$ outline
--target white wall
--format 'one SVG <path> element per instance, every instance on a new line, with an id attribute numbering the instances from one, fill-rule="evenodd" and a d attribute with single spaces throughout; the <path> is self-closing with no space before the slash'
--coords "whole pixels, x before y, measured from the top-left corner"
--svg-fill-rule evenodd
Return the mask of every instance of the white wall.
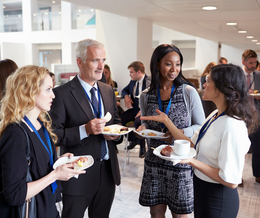
<path id="1" fill-rule="evenodd" d="M 243 67 L 242 62 L 242 55 L 244 51 L 244 49 L 241 49 L 233 47 L 223 44 L 222 43 L 221 50 L 221 57 L 223 57 L 227 58 L 229 64 L 230 63 L 235 64 L 240 66 Z"/>
<path id="2" fill-rule="evenodd" d="M 25 57 L 25 44 L 23 43 L 14 43 L 2 42 L 1 45 L 1 54 L 2 52 L 1 58 L 4 59 L 8 59 L 6 58 L 13 60 L 18 66 L 18 68 L 31 63 L 27 63 Z"/>
<path id="3" fill-rule="evenodd" d="M 121 90 L 130 82 L 129 72 L 127 68 L 129 64 L 137 59 L 137 19 L 131 19 L 124 17 L 101 11 L 96 10 L 96 33 L 97 37 L 96 40 L 104 44 L 107 58 L 106 63 L 110 66 L 112 77 L 118 84 L 118 90 L 121 94 Z"/>
<path id="4" fill-rule="evenodd" d="M 217 62 L 218 56 L 218 42 L 216 42 L 208 40 L 202 38 L 196 37 L 196 53 L 195 58 L 196 56 L 195 64 L 196 62 L 195 66 L 197 69 L 197 74 L 200 75 L 201 75 L 204 70 L 209 63 L 212 62 Z"/>

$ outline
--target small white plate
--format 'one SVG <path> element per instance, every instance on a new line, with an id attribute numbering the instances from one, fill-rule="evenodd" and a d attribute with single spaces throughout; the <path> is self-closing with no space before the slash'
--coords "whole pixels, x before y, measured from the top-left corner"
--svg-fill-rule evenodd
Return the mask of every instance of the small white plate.
<path id="1" fill-rule="evenodd" d="M 124 126 L 116 124 L 107 126 L 105 127 L 108 127 L 112 130 L 110 131 L 103 131 L 102 134 L 105 135 L 123 135 L 127 134 L 133 130 L 132 128 L 127 127 L 128 129 L 128 131 L 121 131 L 120 133 L 120 129 L 124 127 Z"/>
<path id="2" fill-rule="evenodd" d="M 255 93 L 257 94 L 251 93 L 249 94 L 254 97 L 255 96 L 256 97 L 260 97 L 260 93 Z"/>
<path id="3" fill-rule="evenodd" d="M 74 156 L 74 157 L 70 159 L 67 157 L 63 157 L 59 158 L 55 163 L 54 162 L 53 169 L 55 169 L 60 166 L 67 163 L 70 163 L 80 158 L 81 157 L 86 157 L 88 159 L 87 163 L 86 161 L 82 167 L 77 167 L 77 170 L 83 170 L 88 168 L 92 166 L 94 162 L 94 160 L 92 156 L 90 155 L 83 155 L 81 156 Z"/>
<path id="4" fill-rule="evenodd" d="M 144 137 L 145 138 L 161 139 L 165 139 L 169 137 L 168 135 L 167 137 L 163 136 L 165 133 L 149 129 L 147 129 L 137 132 L 135 129 L 134 132 L 140 136 Z M 152 133 L 156 134 L 156 136 L 152 136 L 148 135 L 148 133 Z"/>
<path id="5" fill-rule="evenodd" d="M 173 151 L 170 157 L 167 157 L 160 154 L 161 150 L 168 145 L 161 145 L 159 146 L 153 150 L 153 153 L 157 156 L 161 158 L 169 161 L 178 160 L 188 159 L 194 157 L 196 154 L 196 150 L 194 148 L 190 148 L 190 153 L 184 156 L 180 156 L 174 153 L 174 146 L 170 146 L 173 148 Z"/>

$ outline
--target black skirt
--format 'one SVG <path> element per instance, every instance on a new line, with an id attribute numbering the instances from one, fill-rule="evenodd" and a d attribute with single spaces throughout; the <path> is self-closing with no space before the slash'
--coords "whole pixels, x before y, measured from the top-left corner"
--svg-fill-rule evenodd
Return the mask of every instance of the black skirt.
<path id="1" fill-rule="evenodd" d="M 194 175 L 193 179 L 194 187 L 194 217 L 197 218 L 236 218 L 238 213 L 239 207 L 239 198 L 238 194 L 237 189 L 231 189 L 221 184 L 217 184 L 204 181 L 200 179 Z"/>

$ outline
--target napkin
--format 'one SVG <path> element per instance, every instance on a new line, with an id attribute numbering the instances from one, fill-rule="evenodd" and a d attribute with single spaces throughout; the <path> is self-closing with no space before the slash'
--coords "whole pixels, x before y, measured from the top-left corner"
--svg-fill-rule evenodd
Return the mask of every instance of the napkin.
<path id="1" fill-rule="evenodd" d="M 173 164 L 174 165 L 178 164 L 181 160 L 172 160 Z"/>

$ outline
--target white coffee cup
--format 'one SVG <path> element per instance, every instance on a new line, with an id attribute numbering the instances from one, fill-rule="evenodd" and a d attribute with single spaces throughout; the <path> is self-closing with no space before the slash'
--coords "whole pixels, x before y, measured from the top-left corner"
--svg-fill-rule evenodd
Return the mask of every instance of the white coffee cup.
<path id="1" fill-rule="evenodd" d="M 180 156 L 182 156 L 186 155 L 190 153 L 190 141 L 186 140 L 175 140 L 174 143 L 174 153 Z"/>

